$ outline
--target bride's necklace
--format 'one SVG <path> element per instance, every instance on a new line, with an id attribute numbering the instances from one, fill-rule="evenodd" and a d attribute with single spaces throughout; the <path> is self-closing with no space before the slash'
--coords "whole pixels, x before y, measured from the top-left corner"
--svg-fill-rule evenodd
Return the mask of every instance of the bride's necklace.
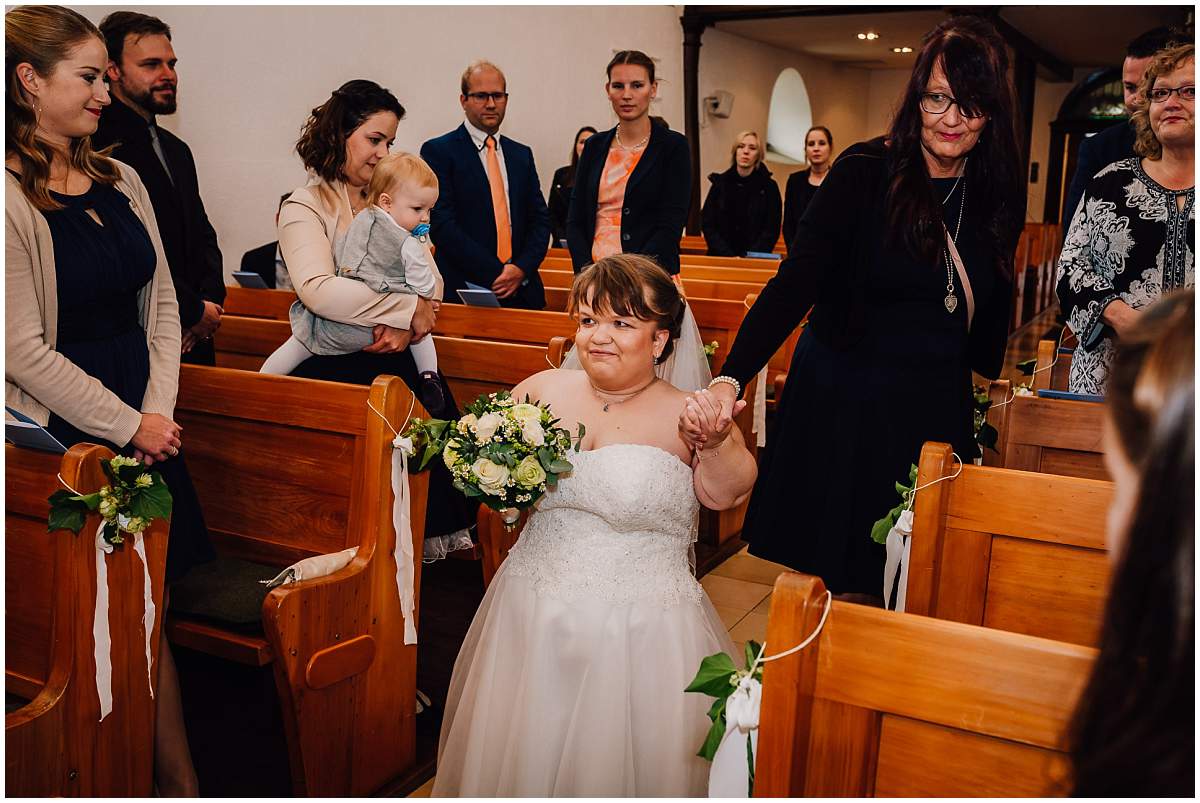
<path id="1" fill-rule="evenodd" d="M 611 405 L 617 405 L 622 404 L 634 398 L 639 395 L 656 382 L 656 377 L 652 377 L 648 383 L 640 388 L 618 399 L 605 399 L 602 393 L 589 379 L 589 383 L 594 395 L 602 404 L 602 412 L 608 412 Z"/>
<path id="2" fill-rule="evenodd" d="M 618 123 L 616 127 L 615 138 L 620 148 L 627 151 L 635 151 L 640 149 L 645 146 L 650 136 L 650 132 L 638 143 L 631 147 L 625 145 L 621 138 L 620 123 Z"/>

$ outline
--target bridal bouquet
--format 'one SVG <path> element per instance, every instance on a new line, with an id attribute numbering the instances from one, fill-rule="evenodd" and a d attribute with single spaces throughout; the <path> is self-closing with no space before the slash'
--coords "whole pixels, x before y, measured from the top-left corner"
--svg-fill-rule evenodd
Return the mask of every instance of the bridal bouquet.
<path id="1" fill-rule="evenodd" d="M 423 470 L 438 455 L 452 474 L 454 486 L 465 495 L 501 512 L 507 525 L 515 523 L 521 510 L 532 507 L 549 489 L 553 489 L 559 476 L 572 470 L 573 466 L 565 458 L 573 440 L 570 433 L 557 425 L 558 421 L 547 406 L 528 400 L 519 403 L 505 391 L 480 396 L 466 407 L 467 413 L 456 422 L 434 419 L 414 419 L 401 437 L 411 440 L 413 455 L 420 455 L 416 471 Z M 585 429 L 580 423 L 576 438 L 581 440 Z"/>

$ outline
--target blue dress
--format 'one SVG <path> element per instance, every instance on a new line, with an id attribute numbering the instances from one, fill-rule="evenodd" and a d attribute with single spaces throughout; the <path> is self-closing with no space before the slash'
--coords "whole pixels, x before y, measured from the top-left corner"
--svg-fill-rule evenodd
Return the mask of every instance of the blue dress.
<path id="1" fill-rule="evenodd" d="M 150 365 L 146 334 L 141 324 L 138 294 L 154 277 L 156 257 L 151 240 L 127 198 L 114 187 L 95 182 L 86 193 L 74 196 L 50 193 L 64 208 L 44 212 L 53 240 L 58 308 L 57 351 L 132 407 L 140 410 L 150 375 Z M 173 507 L 167 563 L 167 582 L 180 579 L 192 566 L 215 558 L 196 493 L 182 455 L 154 465 L 172 492 Z M 75 427 L 52 411 L 47 430 L 68 447 L 81 442 L 99 443 L 127 455 L 133 452 L 132 444 L 120 447 Z M 93 219 L 87 210 L 94 210 L 102 224 Z"/>

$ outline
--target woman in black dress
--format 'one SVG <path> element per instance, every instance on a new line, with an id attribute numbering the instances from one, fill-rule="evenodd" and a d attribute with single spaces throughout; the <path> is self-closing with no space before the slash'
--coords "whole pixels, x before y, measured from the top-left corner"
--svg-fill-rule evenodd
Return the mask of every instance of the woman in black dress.
<path id="1" fill-rule="evenodd" d="M 814 126 L 805 134 L 805 155 L 808 166 L 805 170 L 791 173 L 786 184 L 782 231 L 785 243 L 788 248 L 798 229 L 799 221 L 812 198 L 828 173 L 833 161 L 833 136 L 826 126 Z"/>
<path id="2" fill-rule="evenodd" d="M 582 126 L 574 138 L 569 164 L 557 169 L 553 176 L 548 205 L 552 230 L 552 246 L 563 246 L 567 238 L 567 218 L 571 195 L 573 190 L 577 165 L 586 140 L 596 133 L 596 129 L 590 126 Z"/>
<path id="3" fill-rule="evenodd" d="M 925 441 L 948 441 L 965 461 L 973 457 L 972 369 L 989 378 L 999 374 L 1006 345 L 1011 263 L 1024 217 L 1024 184 L 1015 137 L 1014 98 L 1005 45 L 988 22 L 971 16 L 947 19 L 927 36 L 888 137 L 854 145 L 839 158 L 800 224 L 791 252 L 750 310 L 711 393 L 730 410 L 742 386 L 758 372 L 806 314 L 810 320 L 797 346 L 771 439 L 745 521 L 744 533 L 752 554 L 821 576 L 833 593 L 881 597 L 884 547 L 870 540 L 871 524 L 899 501 L 893 483 L 906 479 Z M 966 268 L 955 267 L 955 250 Z"/>
<path id="4" fill-rule="evenodd" d="M 44 425 L 62 444 L 96 443 L 143 460 L 161 473 L 173 496 L 166 571 L 167 587 L 195 564 L 215 558 L 197 499 L 182 456 L 181 428 L 171 420 L 179 379 L 180 331 L 176 299 L 148 195 L 131 167 L 93 152 L 89 139 L 110 99 L 102 77 L 108 58 L 103 38 L 89 21 L 72 11 L 54 6 L 25 6 L 6 13 L 6 404 Z M 183 724 L 177 677 L 166 637 L 159 646 L 156 711 L 155 776 L 161 794 L 195 796 L 198 791 Z"/>
<path id="5" fill-rule="evenodd" d="M 778 186 L 763 162 L 764 151 L 758 133 L 744 130 L 734 140 L 731 157 L 731 166 L 724 172 L 710 174 L 709 179 L 712 184 L 702 210 L 702 230 L 706 241 L 708 255 L 744 256 L 749 252 L 771 253 L 779 239 L 781 210 L 781 200 Z"/>
<path id="6" fill-rule="evenodd" d="M 344 355 L 311 357 L 293 371 L 293 376 L 368 385 L 380 374 L 398 375 L 417 395 L 422 392 L 421 379 L 408 346 L 411 340 L 431 333 L 438 303 L 407 293 L 376 293 L 364 283 L 334 274 L 334 242 L 345 234 L 353 217 L 367 205 L 365 191 L 378 161 L 388 153 L 405 110 L 390 91 L 368 80 L 352 80 L 339 87 L 327 101 L 312 111 L 295 149 L 310 172 L 310 182 L 291 193 L 281 208 L 279 218 L 279 246 L 300 301 L 321 316 L 335 320 L 360 319 L 361 310 L 370 310 L 375 322 L 375 343 L 359 352 Z M 439 460 L 431 464 L 425 540 L 432 547 L 435 536 L 454 537 L 454 544 L 463 545 L 476 507 L 453 489 L 451 477 Z M 453 420 L 460 415 L 443 377 L 440 385 L 445 402 L 440 415 Z"/>

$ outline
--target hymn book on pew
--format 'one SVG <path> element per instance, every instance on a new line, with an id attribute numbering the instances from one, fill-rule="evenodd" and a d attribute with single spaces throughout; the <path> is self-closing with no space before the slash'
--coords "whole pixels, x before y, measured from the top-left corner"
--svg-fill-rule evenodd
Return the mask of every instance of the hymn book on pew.
<path id="1" fill-rule="evenodd" d="M 5 423 L 5 437 L 7 441 L 19 447 L 45 451 L 57 454 L 65 454 L 68 449 L 44 428 L 28 417 L 10 407 L 5 406 L 8 417 Z"/>

